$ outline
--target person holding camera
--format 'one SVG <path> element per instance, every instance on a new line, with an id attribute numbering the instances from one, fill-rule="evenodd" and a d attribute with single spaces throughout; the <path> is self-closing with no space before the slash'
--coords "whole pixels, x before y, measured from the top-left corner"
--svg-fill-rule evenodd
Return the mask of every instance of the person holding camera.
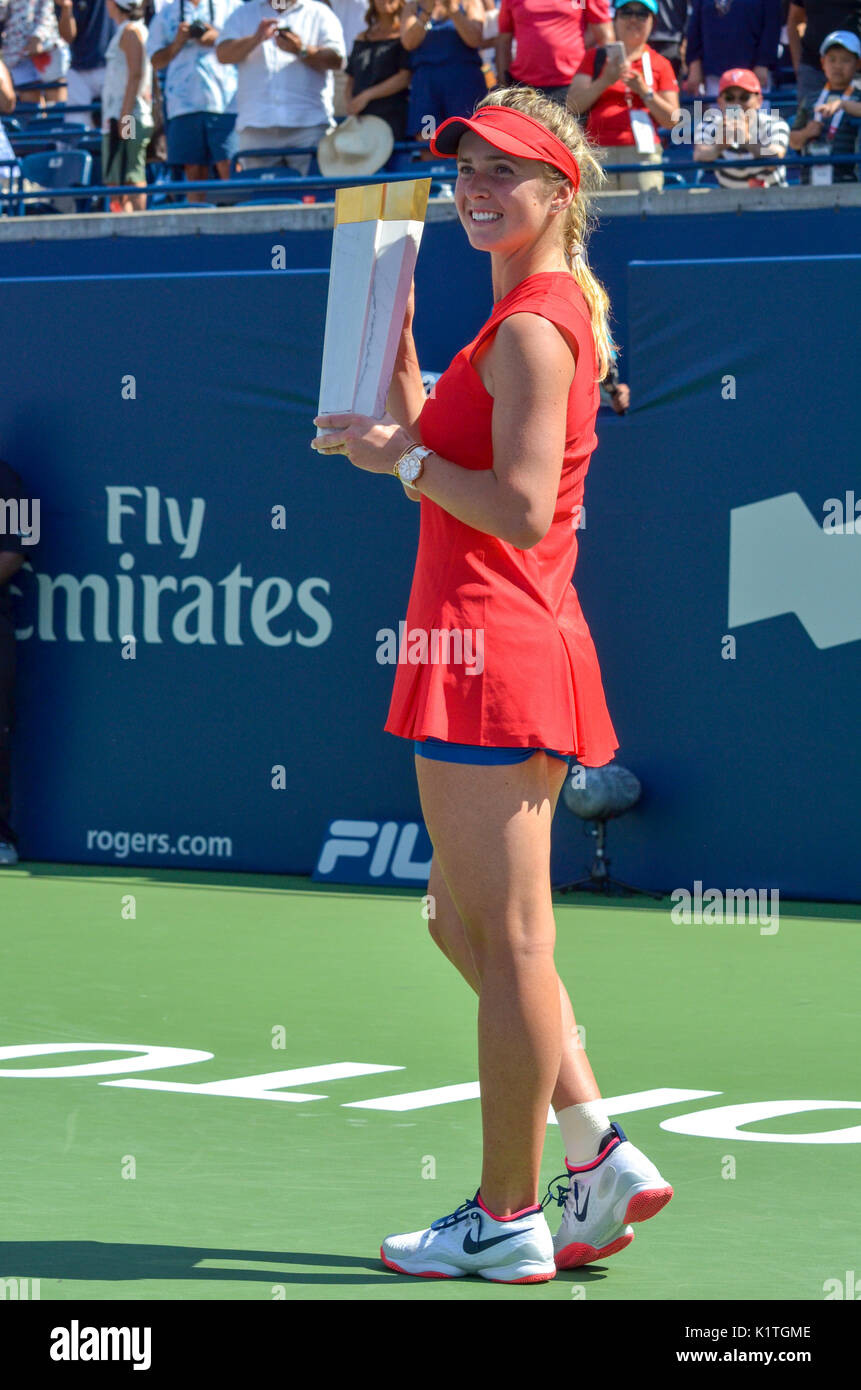
<path id="1" fill-rule="evenodd" d="M 219 62 L 214 50 L 225 21 L 243 0 L 172 0 L 154 15 L 146 47 L 155 71 L 167 68 L 165 87 L 167 158 L 169 164 L 183 165 L 186 179 L 192 181 L 210 179 L 213 167 L 218 178 L 229 180 L 236 107 L 237 74 L 235 67 Z M 206 191 L 190 191 L 188 202 L 210 201 Z"/>
<path id="2" fill-rule="evenodd" d="M 763 99 L 760 81 L 751 69 L 732 69 L 720 75 L 716 114 L 711 110 L 695 128 L 693 153 L 694 161 L 711 163 L 716 181 L 720 187 L 736 190 L 742 188 L 784 187 L 787 183 L 785 166 L 778 164 L 768 164 L 768 158 L 781 159 L 785 156 L 790 136 L 788 124 L 777 111 L 763 111 Z M 732 161 L 750 159 L 750 166 L 733 165 Z M 756 156 L 764 156 L 765 163 L 753 162 Z M 721 167 L 725 160 L 731 161 L 730 168 Z"/>
<path id="3" fill-rule="evenodd" d="M 236 131 L 239 151 L 264 148 L 283 150 L 315 146 L 335 123 L 333 103 L 333 71 L 342 69 L 346 56 L 342 25 L 328 5 L 315 0 L 244 0 L 228 17 L 215 50 L 220 63 L 237 65 L 238 74 Z M 312 155 L 290 156 L 243 156 L 243 168 L 262 167 L 281 161 L 307 176 Z"/>
<path id="4" fill-rule="evenodd" d="M 671 63 L 647 45 L 659 0 L 625 0 L 614 9 L 614 24 L 618 42 L 588 50 L 572 81 L 568 96 L 568 108 L 578 115 L 588 114 L 586 131 L 603 165 L 634 164 L 661 164 L 663 155 L 657 127 L 671 127 L 679 117 L 679 88 Z M 663 173 L 658 170 L 608 174 L 608 186 L 620 190 L 663 189 Z"/>

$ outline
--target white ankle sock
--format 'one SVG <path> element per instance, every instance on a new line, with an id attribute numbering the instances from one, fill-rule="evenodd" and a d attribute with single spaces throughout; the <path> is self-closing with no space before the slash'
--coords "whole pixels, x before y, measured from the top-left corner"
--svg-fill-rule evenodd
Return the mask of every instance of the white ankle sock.
<path id="1" fill-rule="evenodd" d="M 568 1161 L 573 1166 L 580 1166 L 597 1157 L 602 1139 L 610 1129 L 610 1122 L 602 1099 L 566 1107 L 556 1113 Z"/>

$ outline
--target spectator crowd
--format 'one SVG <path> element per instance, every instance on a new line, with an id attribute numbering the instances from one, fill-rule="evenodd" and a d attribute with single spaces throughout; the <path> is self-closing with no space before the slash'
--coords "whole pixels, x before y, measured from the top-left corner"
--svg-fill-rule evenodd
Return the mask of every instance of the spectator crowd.
<path id="1" fill-rule="evenodd" d="M 389 143 L 370 141 L 385 163 L 394 141 L 427 141 L 440 121 L 469 113 L 489 88 L 512 84 L 531 85 L 577 114 L 600 157 L 612 189 L 662 188 L 669 143 L 690 143 L 694 159 L 724 187 L 773 187 L 787 183 L 781 160 L 790 152 L 823 157 L 803 170 L 804 182 L 856 181 L 861 121 L 861 0 L 616 0 L 493 0 L 0 0 L 0 116 L 36 103 L 84 107 L 100 102 L 102 183 L 145 187 L 148 163 L 163 161 L 183 169 L 188 180 L 228 179 L 236 155 L 245 170 L 279 163 L 307 175 L 314 150 L 362 149 L 374 117 Z M 776 72 L 791 61 L 795 76 L 791 127 L 779 109 Z M 116 211 L 146 206 L 144 192 L 116 198 Z M 681 93 L 693 99 L 697 117 L 686 125 Z M 0 164 L 14 157 L 0 125 Z M 91 119 L 67 110 L 68 122 Z M 207 193 L 191 191 L 189 201 L 207 199 Z"/>

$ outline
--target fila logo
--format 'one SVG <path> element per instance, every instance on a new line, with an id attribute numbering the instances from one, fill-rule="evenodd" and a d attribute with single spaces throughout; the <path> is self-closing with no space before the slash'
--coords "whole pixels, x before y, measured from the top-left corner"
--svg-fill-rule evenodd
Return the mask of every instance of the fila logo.
<path id="1" fill-rule="evenodd" d="M 342 883 L 376 883 L 426 885 L 430 871 L 432 848 L 424 824 L 415 822 L 337 819 L 330 822 L 312 879 L 316 881 L 325 880 Z"/>
<path id="2" fill-rule="evenodd" d="M 729 608 L 728 626 L 733 628 L 793 612 L 816 647 L 821 650 L 861 639 L 861 529 L 829 530 L 820 525 L 797 492 L 791 492 L 730 511 Z"/>

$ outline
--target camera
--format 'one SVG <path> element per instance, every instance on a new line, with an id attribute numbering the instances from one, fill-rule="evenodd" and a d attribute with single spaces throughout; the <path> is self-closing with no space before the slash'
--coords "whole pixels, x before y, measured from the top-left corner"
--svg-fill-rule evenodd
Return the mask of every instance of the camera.
<path id="1" fill-rule="evenodd" d="M 207 31 L 208 25 L 198 19 L 193 21 L 189 27 L 189 37 L 196 39 L 201 38 Z"/>

